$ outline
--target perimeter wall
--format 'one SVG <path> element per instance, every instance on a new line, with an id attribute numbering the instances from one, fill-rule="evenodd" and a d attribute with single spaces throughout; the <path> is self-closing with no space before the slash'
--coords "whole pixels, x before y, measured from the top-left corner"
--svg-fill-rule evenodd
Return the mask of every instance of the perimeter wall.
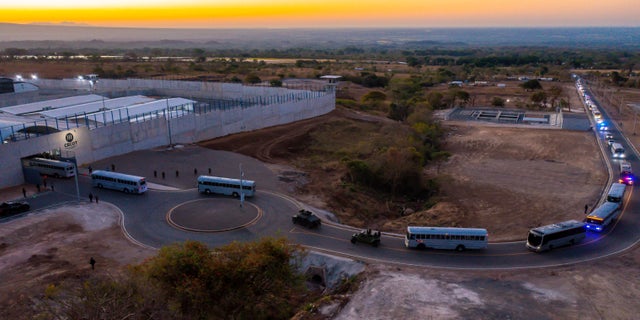
<path id="1" fill-rule="evenodd" d="M 205 113 L 191 113 L 175 118 L 158 117 L 141 122 L 124 122 L 96 128 L 81 127 L 56 133 L 0 145 L 0 188 L 7 187 L 24 183 L 21 158 L 56 149 L 62 150 L 63 155 L 75 155 L 79 165 L 83 165 L 106 158 L 130 152 L 174 144 L 188 144 L 236 133 L 264 128 L 288 123 L 323 115 L 335 109 L 335 92 L 332 87 L 326 87 L 324 91 L 297 90 L 269 87 L 249 87 L 238 84 L 135 79 L 121 80 L 100 79 L 91 93 L 104 94 L 111 92 L 115 95 L 121 96 L 123 91 L 130 92 L 150 91 L 159 95 L 181 97 L 195 99 L 209 99 L 261 101 L 257 104 L 243 104 L 232 108 L 212 109 Z M 42 79 L 37 84 L 43 88 L 63 88 L 83 91 L 87 90 L 82 81 L 72 80 L 52 80 Z M 278 99 L 282 96 L 295 96 L 294 98 Z"/>

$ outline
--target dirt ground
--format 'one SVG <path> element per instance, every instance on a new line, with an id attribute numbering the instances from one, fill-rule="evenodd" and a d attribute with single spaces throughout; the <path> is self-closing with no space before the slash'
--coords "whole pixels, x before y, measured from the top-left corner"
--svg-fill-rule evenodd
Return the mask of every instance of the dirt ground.
<path id="1" fill-rule="evenodd" d="M 556 268 L 498 271 L 471 271 L 428 269 L 401 266 L 369 265 L 356 291 L 342 309 L 331 303 L 321 304 L 314 319 L 393 319 L 397 318 L 454 319 L 634 319 L 640 311 L 637 299 L 640 293 L 639 251 L 635 248 L 626 253 L 598 261 Z M 438 168 L 429 168 L 427 174 L 440 174 L 447 177 L 440 204 L 418 217 L 426 222 L 452 222 L 464 226 L 489 227 L 492 240 L 523 239 L 527 228 L 543 223 L 581 217 L 584 203 L 594 203 L 606 179 L 593 136 L 585 132 L 488 127 L 451 124 L 446 146 L 454 156 Z M 126 238 L 119 227 L 120 213 L 108 204 L 81 203 L 47 210 L 0 225 L 0 319 L 31 319 L 24 310 L 33 304 L 32 297 L 41 295 L 45 287 L 67 277 L 82 279 L 97 273 L 113 273 L 126 264 L 141 262 L 155 252 L 135 245 Z M 236 135 L 222 139 L 229 149 L 277 165 L 286 163 L 285 159 L 297 149 L 292 147 L 320 118 L 248 134 Z M 310 196 L 317 186 L 311 178 L 302 200 L 322 209 L 322 195 Z M 18 187 L 0 191 L 0 200 L 20 198 Z M 89 257 L 97 259 L 96 270 L 90 270 Z"/>
<path id="2" fill-rule="evenodd" d="M 30 309 L 44 293 L 47 286 L 60 284 L 63 279 L 71 279 L 81 281 L 97 275 L 113 275 L 121 271 L 124 266 L 141 262 L 146 258 L 154 255 L 155 251 L 138 246 L 125 237 L 120 225 L 121 218 L 120 211 L 111 204 L 101 202 L 100 204 L 90 203 L 79 203 L 45 210 L 8 222 L 0 224 L 0 319 L 32 319 L 33 315 Z M 3 189 L 0 195 L 0 200 L 14 199 L 20 197 L 20 188 Z M 96 261 L 95 270 L 91 270 L 89 260 L 92 256 Z"/>

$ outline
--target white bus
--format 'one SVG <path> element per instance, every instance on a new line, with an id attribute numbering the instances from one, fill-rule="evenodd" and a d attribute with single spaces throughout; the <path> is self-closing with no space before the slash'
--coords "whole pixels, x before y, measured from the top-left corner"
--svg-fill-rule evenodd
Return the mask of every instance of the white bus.
<path id="1" fill-rule="evenodd" d="M 613 183 L 611 186 L 607 195 L 607 201 L 610 202 L 614 202 L 622 204 L 626 189 L 626 185 L 621 183 Z"/>
<path id="2" fill-rule="evenodd" d="M 619 143 L 614 143 L 616 142 L 612 143 L 610 148 L 612 155 L 613 158 L 625 158 L 625 150 L 623 146 Z"/>
<path id="3" fill-rule="evenodd" d="M 202 175 L 197 178 L 198 191 L 201 193 L 210 194 L 218 194 L 229 195 L 235 197 L 239 197 L 241 192 L 240 188 L 240 184 L 242 180 L 242 192 L 246 198 L 254 196 L 256 189 L 256 182 L 249 180 L 232 179 L 230 178 Z"/>
<path id="4" fill-rule="evenodd" d="M 530 230 L 527 239 L 526 247 L 531 250 L 538 252 L 540 252 L 567 245 L 572 245 L 578 243 L 584 239 L 586 235 L 585 223 L 574 220 L 570 220 L 554 224 L 534 228 Z"/>
<path id="5" fill-rule="evenodd" d="M 427 248 L 456 250 L 461 251 L 468 249 L 483 249 L 487 247 L 488 243 L 488 234 L 486 229 L 474 228 L 460 228 L 438 227 L 430 227 L 408 226 L 405 241 L 406 247 L 411 248 L 423 249 Z"/>
<path id="6" fill-rule="evenodd" d="M 145 178 L 143 177 L 125 174 L 116 172 L 101 170 L 96 170 L 91 173 L 92 185 L 93 187 L 110 189 L 123 191 L 125 193 L 130 193 L 141 194 L 147 191 L 147 186 Z"/>
<path id="7" fill-rule="evenodd" d="M 613 220 L 617 218 L 620 212 L 620 203 L 612 202 L 607 201 L 597 208 L 586 217 L 585 221 L 587 230 L 590 230 L 600 232 L 610 224 Z"/>
<path id="8" fill-rule="evenodd" d="M 52 176 L 57 178 L 62 177 L 67 178 L 75 176 L 75 167 L 74 163 L 55 160 L 46 159 L 42 158 L 33 158 L 28 161 L 29 167 L 36 170 L 43 175 Z"/>

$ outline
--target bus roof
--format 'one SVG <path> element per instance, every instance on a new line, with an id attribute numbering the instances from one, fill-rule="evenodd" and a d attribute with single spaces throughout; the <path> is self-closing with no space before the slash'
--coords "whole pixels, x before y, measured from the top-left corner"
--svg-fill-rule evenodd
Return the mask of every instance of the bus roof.
<path id="1" fill-rule="evenodd" d="M 57 164 L 61 164 L 73 166 L 74 164 L 71 162 L 64 161 L 58 160 L 49 159 L 43 158 L 33 158 L 29 160 L 31 161 L 34 160 L 46 163 Z"/>
<path id="2" fill-rule="evenodd" d="M 598 219 L 603 220 L 607 218 L 612 212 L 616 211 L 619 207 L 619 203 L 611 202 L 607 201 L 594 210 L 592 213 L 587 216 L 587 219 Z"/>
<path id="3" fill-rule="evenodd" d="M 613 183 L 610 188 L 608 194 L 608 196 L 621 197 L 623 196 L 626 188 L 626 185 L 621 183 Z"/>
<path id="4" fill-rule="evenodd" d="M 487 230 L 479 228 L 465 228 L 443 227 L 431 227 L 411 226 L 407 226 L 407 232 L 413 234 L 442 234 L 465 235 L 487 235 Z"/>
<path id="5" fill-rule="evenodd" d="M 136 179 L 140 180 L 141 179 L 145 179 L 145 177 L 139 176 L 110 171 L 104 170 L 93 170 L 92 174 L 90 175 L 98 175 L 115 178 Z"/>
<path id="6" fill-rule="evenodd" d="M 213 176 L 202 175 L 197 178 L 198 181 L 209 180 L 214 180 L 220 182 L 226 182 L 235 183 L 240 181 L 240 179 L 229 178 L 223 177 Z M 242 181 L 243 185 L 250 185 L 255 184 L 255 181 L 251 180 L 243 179 Z"/>
<path id="7" fill-rule="evenodd" d="M 584 227 L 586 223 L 575 220 L 569 220 L 567 221 L 561 222 L 544 226 L 542 226 L 531 229 L 534 232 L 542 235 L 549 234 L 557 232 L 578 227 Z"/>

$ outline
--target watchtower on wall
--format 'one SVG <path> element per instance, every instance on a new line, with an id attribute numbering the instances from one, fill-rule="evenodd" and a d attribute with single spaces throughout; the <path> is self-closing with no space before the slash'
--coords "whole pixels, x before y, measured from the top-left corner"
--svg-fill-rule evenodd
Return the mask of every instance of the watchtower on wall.
<path id="1" fill-rule="evenodd" d="M 331 92 L 335 92 L 339 81 L 342 77 L 343 76 L 335 75 L 324 75 L 326 76 L 321 76 L 320 79 L 327 80 L 327 84 L 325 86 L 326 90 Z"/>

